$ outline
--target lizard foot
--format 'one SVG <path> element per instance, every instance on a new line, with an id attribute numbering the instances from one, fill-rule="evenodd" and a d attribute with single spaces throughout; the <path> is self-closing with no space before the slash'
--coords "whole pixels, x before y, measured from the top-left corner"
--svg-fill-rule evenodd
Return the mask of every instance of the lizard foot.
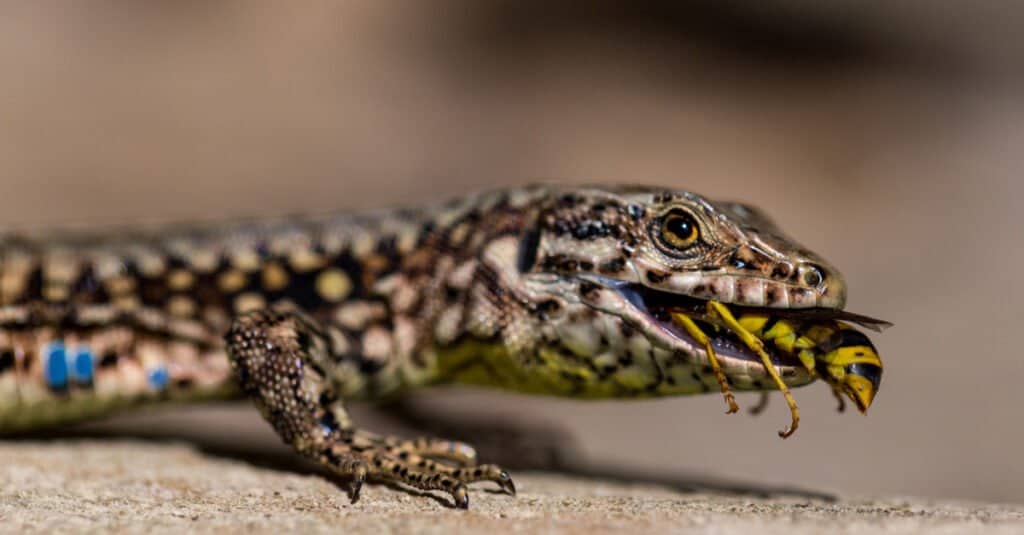
<path id="1" fill-rule="evenodd" d="M 422 490 L 442 490 L 452 495 L 456 507 L 468 508 L 468 484 L 487 481 L 495 482 L 506 494 L 515 495 L 515 485 L 507 470 L 492 464 L 476 465 L 474 449 L 464 443 L 432 438 L 405 440 L 392 437 L 381 437 L 362 430 L 352 432 L 346 443 L 348 450 L 361 458 L 367 468 L 366 477 L 372 481 L 400 484 Z M 358 494 L 354 492 L 353 498 L 358 500 Z"/>
<path id="2" fill-rule="evenodd" d="M 432 450 L 397 447 L 386 444 L 390 439 L 384 439 L 381 444 L 360 452 L 366 459 L 370 470 L 368 475 L 371 480 L 390 483 L 398 483 L 422 490 L 441 490 L 451 494 L 457 507 L 462 508 L 468 507 L 467 485 L 478 482 L 491 481 L 508 494 L 515 495 L 515 485 L 508 471 L 496 465 L 490 464 L 455 466 L 439 460 L 434 456 L 427 456 Z M 432 439 L 420 439 L 409 443 L 434 440 Z"/>
<path id="3" fill-rule="evenodd" d="M 252 312 L 237 318 L 226 337 L 228 351 L 240 386 L 256 403 L 264 417 L 275 429 L 284 442 L 293 446 L 297 452 L 316 461 L 338 475 L 352 479 L 352 500 L 358 500 L 363 482 L 367 480 L 400 484 L 422 490 L 440 490 L 451 494 L 457 508 L 469 508 L 468 485 L 479 481 L 492 481 L 508 494 L 515 494 L 515 486 L 508 472 L 499 466 L 488 464 L 476 465 L 476 451 L 469 445 L 459 442 L 428 438 L 408 440 L 380 436 L 354 428 L 328 372 L 335 360 L 324 332 L 312 319 L 290 310 L 272 309 Z"/>

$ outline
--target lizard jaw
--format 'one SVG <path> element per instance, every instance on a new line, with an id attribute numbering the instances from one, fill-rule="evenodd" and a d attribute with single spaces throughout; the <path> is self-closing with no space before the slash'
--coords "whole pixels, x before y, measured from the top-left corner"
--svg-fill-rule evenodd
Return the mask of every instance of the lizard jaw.
<path id="1" fill-rule="evenodd" d="M 618 316 L 624 321 L 647 333 L 652 341 L 673 350 L 680 349 L 687 353 L 703 355 L 705 351 L 702 345 L 671 319 L 669 309 L 684 304 L 691 306 L 704 301 L 683 295 L 654 290 L 642 285 L 599 276 L 579 277 L 586 283 L 594 284 L 605 290 L 594 300 L 583 299 L 591 306 Z M 760 357 L 730 335 L 723 333 L 708 333 L 716 354 L 724 367 L 737 367 L 746 368 L 762 366 Z M 792 373 L 805 374 L 804 366 L 796 356 L 767 347 L 768 355 L 784 375 Z"/>
<path id="2" fill-rule="evenodd" d="M 662 298 L 643 286 L 635 285 L 626 285 L 618 289 L 634 306 L 643 311 L 653 324 L 672 337 L 692 346 L 700 348 L 700 344 L 677 323 L 671 319 L 669 312 L 670 308 L 667 303 L 656 303 L 658 299 Z M 761 364 L 760 357 L 733 336 L 724 332 L 708 335 L 716 354 L 723 359 L 744 361 Z M 775 364 L 779 366 L 799 368 L 803 365 L 796 356 L 769 348 L 765 349 Z M 680 295 L 680 299 L 691 299 Z"/>

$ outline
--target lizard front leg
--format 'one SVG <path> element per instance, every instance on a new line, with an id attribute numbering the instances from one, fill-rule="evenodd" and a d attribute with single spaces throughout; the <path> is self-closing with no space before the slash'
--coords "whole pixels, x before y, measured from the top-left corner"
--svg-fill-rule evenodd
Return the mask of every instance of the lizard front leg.
<path id="1" fill-rule="evenodd" d="M 352 498 L 357 499 L 363 482 L 368 480 L 399 483 L 422 490 L 441 490 L 451 494 L 458 508 L 468 508 L 468 484 L 479 481 L 493 481 L 511 495 L 516 490 L 507 471 L 495 465 L 475 465 L 475 452 L 470 446 L 457 442 L 426 438 L 413 440 L 384 437 L 356 429 L 351 422 L 329 377 L 332 360 L 324 332 L 312 319 L 294 311 L 280 308 L 252 312 L 237 319 L 226 336 L 228 353 L 240 384 L 244 391 L 253 398 L 263 414 L 285 442 L 291 445 L 301 454 L 353 481 Z M 441 459 L 453 461 L 461 466 L 445 464 Z"/>

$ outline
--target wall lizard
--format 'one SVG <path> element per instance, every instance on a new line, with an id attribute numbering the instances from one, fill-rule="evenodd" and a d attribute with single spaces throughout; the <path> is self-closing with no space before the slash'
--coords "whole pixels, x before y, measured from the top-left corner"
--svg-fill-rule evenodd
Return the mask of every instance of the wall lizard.
<path id="1" fill-rule="evenodd" d="M 352 480 L 354 499 L 367 478 L 450 493 L 458 507 L 468 507 L 468 484 L 490 480 L 512 495 L 516 489 L 506 469 L 479 462 L 470 444 L 434 438 L 406 440 L 364 431 L 351 421 L 342 404 L 347 399 L 387 400 L 415 388 L 444 383 L 487 385 L 529 393 L 586 398 L 638 398 L 722 391 L 734 412 L 733 390 L 787 390 L 822 378 L 866 411 L 877 389 L 882 363 L 825 362 L 832 349 L 874 350 L 867 339 L 838 320 L 871 325 L 872 320 L 843 312 L 846 287 L 837 269 L 787 237 L 756 208 L 657 187 L 539 185 L 478 193 L 427 207 L 314 218 L 44 237 L 3 237 L 0 242 L 0 434 L 102 416 L 118 409 L 168 401 L 250 396 L 283 440 L 301 454 Z M 799 360 L 800 336 L 813 334 L 820 323 L 825 336 L 812 342 L 810 363 Z M 787 346 L 777 335 L 782 326 L 796 331 Z M 759 334 L 743 342 L 748 329 Z"/>

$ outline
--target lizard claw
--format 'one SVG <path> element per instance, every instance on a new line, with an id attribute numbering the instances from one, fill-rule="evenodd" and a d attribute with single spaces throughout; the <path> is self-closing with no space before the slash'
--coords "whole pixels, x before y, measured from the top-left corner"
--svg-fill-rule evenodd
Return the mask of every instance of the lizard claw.
<path id="1" fill-rule="evenodd" d="M 350 489 L 351 503 L 356 503 L 359 499 L 362 487 L 366 479 L 366 474 L 360 474 L 354 479 Z"/>

